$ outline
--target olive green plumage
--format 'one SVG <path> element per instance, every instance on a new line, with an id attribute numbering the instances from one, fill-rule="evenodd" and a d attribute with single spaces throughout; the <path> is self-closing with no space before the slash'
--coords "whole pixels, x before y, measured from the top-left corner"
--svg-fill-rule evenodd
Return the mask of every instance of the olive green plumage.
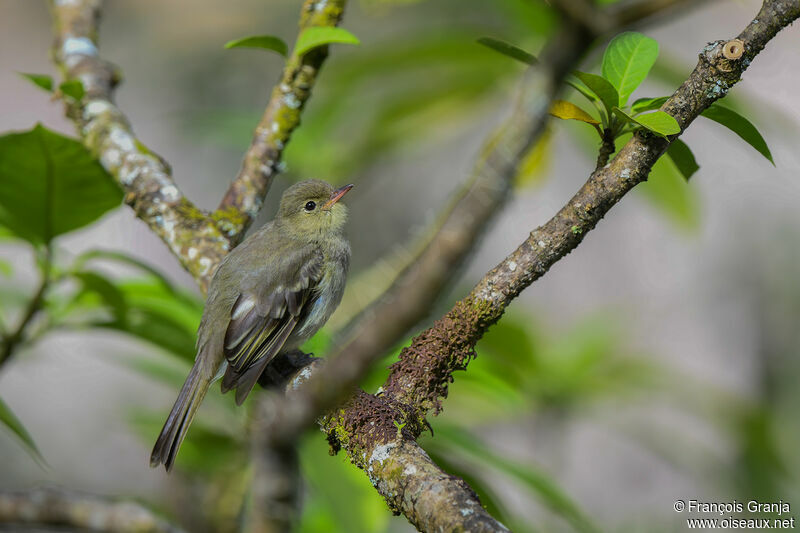
<path id="1" fill-rule="evenodd" d="M 252 234 L 222 260 L 211 281 L 198 335 L 196 360 L 155 445 L 151 457 L 151 466 L 162 464 L 170 470 L 193 417 L 211 383 L 224 366 L 222 392 L 234 389 L 237 405 L 243 402 L 270 361 L 278 354 L 296 349 L 317 332 L 328 319 L 341 300 L 349 263 L 350 247 L 342 232 L 347 216 L 347 209 L 339 200 L 352 186 L 335 189 L 324 181 L 308 180 L 293 185 L 283 195 L 277 217 Z"/>

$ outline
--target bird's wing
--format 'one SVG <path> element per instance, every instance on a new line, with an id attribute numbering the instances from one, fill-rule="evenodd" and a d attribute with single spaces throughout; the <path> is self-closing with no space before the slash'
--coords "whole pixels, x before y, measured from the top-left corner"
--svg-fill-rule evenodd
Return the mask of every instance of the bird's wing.
<path id="1" fill-rule="evenodd" d="M 236 402 L 242 403 L 271 359 L 279 352 L 315 298 L 314 290 L 322 275 L 322 255 L 311 247 L 293 251 L 282 257 L 276 269 L 281 272 L 263 272 L 253 278 L 253 283 L 243 286 L 231 309 L 229 322 L 224 339 L 224 354 L 229 364 L 222 382 L 223 393 L 236 387 Z"/>

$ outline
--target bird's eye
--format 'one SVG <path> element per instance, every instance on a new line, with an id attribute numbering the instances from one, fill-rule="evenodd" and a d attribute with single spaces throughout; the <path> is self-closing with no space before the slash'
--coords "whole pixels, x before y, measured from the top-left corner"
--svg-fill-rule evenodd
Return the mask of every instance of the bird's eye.
<path id="1" fill-rule="evenodd" d="M 316 206 L 316 203 L 313 201 L 309 201 L 305 204 L 304 209 L 309 212 L 314 210 Z"/>

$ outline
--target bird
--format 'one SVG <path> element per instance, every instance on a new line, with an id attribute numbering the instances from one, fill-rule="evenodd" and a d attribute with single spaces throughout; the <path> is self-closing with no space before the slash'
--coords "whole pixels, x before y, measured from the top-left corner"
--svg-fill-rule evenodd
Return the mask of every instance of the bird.
<path id="1" fill-rule="evenodd" d="M 284 192 L 275 218 L 250 235 L 221 261 L 210 282 L 203 314 L 198 330 L 195 361 L 156 441 L 150 459 L 151 467 L 165 466 L 167 473 L 171 470 L 194 415 L 215 378 L 221 374 L 222 393 L 234 390 L 237 406 L 242 404 L 269 363 L 278 355 L 296 350 L 322 327 L 340 303 L 344 290 L 351 252 L 349 243 L 343 232 L 347 217 L 347 207 L 339 200 L 353 188 L 352 184 L 336 188 L 322 180 L 305 180 L 294 184 Z"/>

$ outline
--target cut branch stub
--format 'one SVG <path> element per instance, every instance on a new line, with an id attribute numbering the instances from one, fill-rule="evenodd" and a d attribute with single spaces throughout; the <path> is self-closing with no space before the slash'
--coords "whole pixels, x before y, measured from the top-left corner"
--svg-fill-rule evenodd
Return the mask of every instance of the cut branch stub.
<path id="1" fill-rule="evenodd" d="M 744 53 L 744 43 L 739 39 L 735 39 L 727 42 L 723 47 L 723 54 L 726 59 L 731 60 L 736 60 L 742 57 Z"/>

